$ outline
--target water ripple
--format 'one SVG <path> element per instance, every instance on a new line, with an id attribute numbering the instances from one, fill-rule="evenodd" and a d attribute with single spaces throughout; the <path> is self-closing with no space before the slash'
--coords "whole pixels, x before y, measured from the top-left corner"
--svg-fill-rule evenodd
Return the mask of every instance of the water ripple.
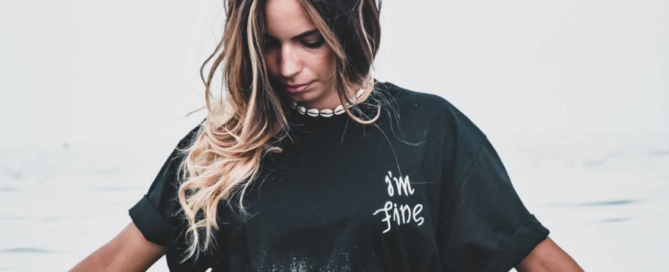
<path id="1" fill-rule="evenodd" d="M 654 150 L 650 152 L 650 155 L 655 156 L 661 157 L 662 156 L 669 156 L 669 149 L 657 149 L 659 150 Z"/>
<path id="2" fill-rule="evenodd" d="M 23 254 L 27 253 L 32 254 L 44 254 L 57 253 L 57 251 L 55 251 L 39 248 L 26 247 L 22 248 L 11 248 L 0 250 L 0 254 Z"/>
<path id="3" fill-rule="evenodd" d="M 611 218 L 598 221 L 596 222 L 599 223 L 611 223 L 618 222 L 629 221 L 633 219 L 629 217 L 619 217 L 617 218 Z"/>
<path id="4" fill-rule="evenodd" d="M 640 201 L 635 200 L 631 199 L 625 199 L 621 200 L 601 201 L 589 202 L 578 204 L 578 206 L 607 206 L 622 205 L 626 205 L 635 203 Z"/>
<path id="5" fill-rule="evenodd" d="M 19 216 L 0 216 L 0 221 L 18 220 L 25 220 L 26 218 L 27 217 Z"/>
<path id="6" fill-rule="evenodd" d="M 87 190 L 92 191 L 101 191 L 105 192 L 110 191 L 128 191 L 145 190 L 145 188 L 144 187 L 140 187 L 134 186 L 136 187 L 130 186 L 98 186 L 94 187 L 90 187 L 86 188 Z"/>
<path id="7" fill-rule="evenodd" d="M 13 187 L 12 187 L 2 186 L 4 187 L 0 187 L 0 192 L 13 192 L 17 191 L 17 189 Z"/>
<path id="8" fill-rule="evenodd" d="M 79 217 L 75 217 L 61 216 L 49 216 L 51 217 L 47 217 L 41 218 L 41 221 L 48 222 L 69 221 L 81 220 L 83 218 Z"/>
<path id="9" fill-rule="evenodd" d="M 598 201 L 589 202 L 575 203 L 562 203 L 548 204 L 544 206 L 552 207 L 556 206 L 560 207 L 564 207 L 573 206 L 579 207 L 602 206 L 614 206 L 634 204 L 636 203 L 643 202 L 643 200 L 629 199 L 622 199 L 618 200 Z"/>
<path id="10" fill-rule="evenodd" d="M 23 180 L 24 176 L 24 174 L 22 170 L 20 169 L 5 169 L 4 174 L 16 180 Z"/>

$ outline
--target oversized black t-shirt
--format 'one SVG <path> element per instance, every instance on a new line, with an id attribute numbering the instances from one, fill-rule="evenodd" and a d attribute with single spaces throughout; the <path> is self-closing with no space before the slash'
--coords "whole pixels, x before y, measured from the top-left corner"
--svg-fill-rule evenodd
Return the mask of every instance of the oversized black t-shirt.
<path id="1" fill-rule="evenodd" d="M 364 125 L 357 123 L 345 114 L 327 118 L 302 115 L 293 110 L 287 113 L 292 130 L 282 145 L 283 153 L 270 153 L 261 160 L 261 173 L 249 188 L 243 199 L 245 207 L 254 216 L 242 221 L 234 207 L 219 205 L 218 220 L 221 229 L 216 234 L 216 252 L 212 255 L 202 255 L 196 262 L 192 259 L 180 264 L 185 250 L 185 222 L 174 214 L 178 212 L 176 170 L 181 158 L 176 151 L 171 154 L 153 182 L 148 192 L 130 211 L 131 218 L 147 240 L 167 247 L 166 260 L 171 271 L 249 271 L 508 271 L 519 263 L 534 247 L 548 236 L 549 232 L 526 208 L 517 194 L 500 158 L 484 133 L 467 117 L 449 102 L 440 96 L 408 90 L 388 82 L 377 82 L 374 96 L 356 107 L 369 116 L 376 114 L 376 108 L 371 105 L 383 101 L 381 115 L 374 124 Z M 184 149 L 191 142 L 197 131 L 197 126 L 176 146 Z M 386 99 L 377 100 L 380 94 Z"/>

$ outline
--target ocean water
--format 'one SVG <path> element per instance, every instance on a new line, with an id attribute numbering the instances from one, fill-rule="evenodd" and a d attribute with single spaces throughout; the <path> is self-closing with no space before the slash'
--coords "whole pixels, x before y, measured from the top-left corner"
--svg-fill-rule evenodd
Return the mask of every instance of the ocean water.
<path id="1" fill-rule="evenodd" d="M 377 78 L 414 90 L 442 95 L 460 109 L 486 133 L 504 161 L 515 188 L 528 209 L 551 231 L 550 237 L 588 271 L 669 271 L 667 253 L 669 216 L 669 76 L 669 2 L 662 0 L 615 2 L 599 0 L 547 2 L 513 0 L 504 2 L 472 1 L 461 3 L 422 1 L 384 1 L 382 15 L 383 36 L 375 71 Z M 202 106 L 204 95 L 198 73 L 201 64 L 216 44 L 223 18 L 219 1 L 166 2 L 162 1 L 118 1 L 105 3 L 77 0 L 55 2 L 0 0 L 0 200 L 0 271 L 66 271 L 115 236 L 130 222 L 127 210 L 139 200 L 180 138 L 205 117 L 203 111 L 187 117 L 187 113 Z M 148 271 L 167 271 L 164 258 Z"/>

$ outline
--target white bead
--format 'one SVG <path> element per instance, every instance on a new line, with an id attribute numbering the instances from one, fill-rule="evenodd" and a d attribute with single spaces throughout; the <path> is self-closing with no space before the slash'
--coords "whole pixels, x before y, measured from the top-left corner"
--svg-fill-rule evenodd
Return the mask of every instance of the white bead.
<path id="1" fill-rule="evenodd" d="M 319 110 L 317 109 L 309 109 L 307 112 L 308 115 L 313 117 L 317 117 L 319 114 Z"/>
<path id="2" fill-rule="evenodd" d="M 330 109 L 324 109 L 320 111 L 320 115 L 324 117 L 329 117 L 333 116 L 333 111 Z"/>
<path id="3" fill-rule="evenodd" d="M 356 98 L 360 98 L 363 94 L 365 92 L 364 88 L 361 88 L 356 94 Z"/>
<path id="4" fill-rule="evenodd" d="M 299 113 L 303 115 L 307 114 L 306 115 L 314 117 L 331 117 L 335 115 L 340 115 L 346 112 L 343 105 L 338 105 L 334 110 L 328 109 L 324 109 L 320 110 L 316 109 L 308 109 L 305 107 L 300 105 L 295 101 L 291 101 L 291 107 L 296 108 Z M 358 101 L 360 98 L 360 96 L 364 94 L 364 89 L 362 89 L 355 95 L 357 96 L 351 98 L 352 102 Z M 347 107 L 351 107 L 356 103 L 350 104 L 352 103 L 345 103 Z"/>
<path id="5" fill-rule="evenodd" d="M 335 108 L 334 113 L 336 115 L 340 115 L 344 113 L 345 111 L 342 105 L 340 105 Z"/>

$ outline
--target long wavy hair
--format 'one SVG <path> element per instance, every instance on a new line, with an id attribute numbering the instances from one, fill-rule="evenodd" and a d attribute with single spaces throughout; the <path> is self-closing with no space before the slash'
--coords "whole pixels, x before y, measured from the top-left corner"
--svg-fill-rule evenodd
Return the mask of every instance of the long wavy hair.
<path id="1" fill-rule="evenodd" d="M 289 106 L 274 89 L 275 84 L 269 76 L 263 57 L 263 48 L 265 32 L 264 8 L 266 0 L 227 0 L 224 5 L 226 18 L 223 36 L 214 51 L 203 63 L 200 73 L 205 86 L 205 97 L 208 116 L 202 123 L 190 145 L 181 151 L 184 157 L 179 167 L 179 181 L 178 200 L 188 225 L 186 232 L 188 246 L 183 262 L 215 247 L 214 233 L 220 229 L 217 220 L 217 205 L 222 201 L 230 206 L 234 194 L 240 194 L 238 205 L 241 215 L 248 215 L 241 202 L 250 183 L 258 177 L 261 159 L 267 152 L 281 152 L 280 141 L 290 135 L 290 127 L 284 113 Z M 369 97 L 374 89 L 374 82 L 371 73 L 380 42 L 380 17 L 381 0 L 298 0 L 308 16 L 316 26 L 336 56 L 336 90 L 342 103 L 356 104 L 348 90 L 362 88 L 367 90 L 358 101 L 363 101 Z M 222 71 L 223 90 L 218 98 L 213 95 L 211 88 L 216 72 L 220 67 Z M 379 104 L 376 117 L 365 120 L 355 116 L 349 107 L 344 107 L 346 114 L 360 124 L 371 124 L 379 118 L 381 108 Z M 204 72 L 207 64 L 211 64 L 205 79 Z"/>

